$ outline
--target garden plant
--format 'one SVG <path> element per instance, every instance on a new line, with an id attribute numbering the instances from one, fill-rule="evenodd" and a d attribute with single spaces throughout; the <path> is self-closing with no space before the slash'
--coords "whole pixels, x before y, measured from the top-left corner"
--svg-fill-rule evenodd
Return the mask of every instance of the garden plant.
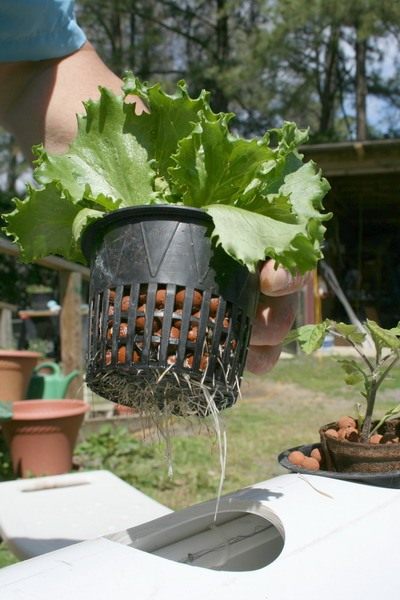
<path id="1" fill-rule="evenodd" d="M 372 320 L 366 320 L 362 330 L 355 325 L 327 320 L 315 325 L 305 325 L 291 332 L 287 339 L 288 342 L 296 340 L 300 347 L 306 354 L 310 354 L 321 348 L 328 333 L 343 340 L 357 353 L 354 357 L 337 356 L 336 360 L 343 369 L 345 383 L 358 388 L 364 401 L 355 403 L 356 410 L 354 416 L 341 416 L 334 422 L 320 427 L 321 448 L 314 448 L 309 457 L 299 449 L 289 453 L 288 460 L 297 466 L 312 470 L 320 469 L 347 472 L 392 472 L 400 469 L 400 421 L 396 418 L 400 413 L 400 405 L 395 406 L 385 412 L 381 418 L 375 418 L 376 402 L 383 383 L 400 360 L 400 324 L 393 328 L 385 329 Z M 369 346 L 373 347 L 373 352 L 369 351 Z"/>
<path id="2" fill-rule="evenodd" d="M 184 81 L 171 96 L 158 85 L 148 86 L 129 74 L 125 78 L 121 97 L 101 87 L 99 100 L 85 102 L 86 115 L 78 117 L 78 134 L 65 155 L 51 155 L 40 146 L 34 149 L 36 160 L 34 176 L 38 185 L 28 186 L 25 200 L 15 200 L 15 210 L 6 216 L 6 231 L 20 246 L 24 260 L 30 261 L 49 254 L 58 254 L 72 260 L 86 262 L 80 245 L 83 237 L 85 254 L 93 269 L 105 257 L 95 258 L 100 236 L 110 237 L 106 225 L 112 230 L 139 212 L 157 214 L 157 210 L 192 209 L 177 218 L 190 223 L 190 237 L 196 229 L 189 219 L 202 221 L 198 236 L 207 242 L 196 252 L 200 260 L 197 270 L 209 268 L 200 261 L 208 254 L 216 273 L 214 279 L 187 282 L 183 274 L 188 270 L 183 262 L 186 253 L 180 245 L 180 266 L 174 280 L 154 278 L 154 257 L 147 250 L 151 238 L 161 256 L 165 251 L 160 225 L 154 234 L 148 234 L 147 223 L 140 225 L 143 236 L 135 247 L 116 250 L 114 237 L 104 254 L 117 254 L 116 263 L 125 254 L 130 265 L 149 262 L 153 272 L 138 280 L 120 273 L 111 278 L 101 273 L 102 284 L 92 284 L 91 340 L 88 361 L 88 384 L 97 392 L 121 403 L 135 404 L 162 388 L 157 404 L 164 406 L 183 389 L 183 407 L 174 405 L 172 413 L 196 412 L 206 382 L 209 396 L 221 389 L 220 409 L 236 400 L 257 299 L 257 272 L 260 262 L 270 257 L 293 273 L 304 273 L 314 267 L 321 256 L 321 245 L 325 229 L 323 222 L 331 216 L 323 212 L 322 201 L 330 186 L 313 162 L 304 163 L 298 147 L 306 142 L 308 133 L 288 122 L 258 138 L 244 139 L 234 133 L 233 114 L 215 113 L 210 108 L 209 93 L 204 91 L 196 98 L 190 98 Z M 137 115 L 130 99 L 134 93 L 146 103 L 149 112 Z M 151 371 L 150 367 L 156 367 L 144 382 L 150 393 L 143 395 L 143 377 L 138 391 L 135 386 L 138 377 Z M 166 404 L 166 386 L 174 388 Z M 196 397 L 187 412 L 188 396 Z M 138 256 L 144 244 L 148 256 Z M 95 221 L 100 224 L 95 235 L 93 229 Z M 232 265 L 241 270 L 240 279 Z M 166 258 L 167 267 L 171 268 L 172 260 Z"/>
<path id="3" fill-rule="evenodd" d="M 102 87 L 99 99 L 85 102 L 86 114 L 78 117 L 78 134 L 64 155 L 49 154 L 40 146 L 35 148 L 35 186 L 28 186 L 25 200 L 15 200 L 15 209 L 6 216 L 6 232 L 19 244 L 25 262 L 53 253 L 75 261 L 91 263 L 89 334 L 86 381 L 89 387 L 103 397 L 136 408 L 140 413 L 150 416 L 169 445 L 168 420 L 171 415 L 211 415 L 218 435 L 220 450 L 226 443 L 217 418 L 220 411 L 236 402 L 258 298 L 258 272 L 260 261 L 271 258 L 294 274 L 313 269 L 320 258 L 326 220 L 331 216 L 323 211 L 322 201 L 330 187 L 313 161 L 305 163 L 298 147 L 306 143 L 308 134 L 289 121 L 257 138 L 245 139 L 235 134 L 233 114 L 212 112 L 207 91 L 192 99 L 182 81 L 172 95 L 163 91 L 159 84 L 148 86 L 129 74 L 125 78 L 121 97 Z M 136 114 L 132 95 L 141 97 L 149 111 Z M 221 473 L 226 463 L 221 449 Z"/>

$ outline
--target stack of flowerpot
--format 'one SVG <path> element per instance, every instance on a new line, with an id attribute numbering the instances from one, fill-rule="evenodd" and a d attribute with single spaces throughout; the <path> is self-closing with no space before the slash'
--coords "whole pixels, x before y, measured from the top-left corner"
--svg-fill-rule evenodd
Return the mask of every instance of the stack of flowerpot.
<path id="1" fill-rule="evenodd" d="M 4 437 L 10 449 L 14 473 L 18 476 L 25 477 L 60 474 L 69 472 L 72 467 L 72 457 L 77 438 L 85 413 L 89 408 L 87 404 L 80 400 L 70 399 L 63 399 L 41 400 L 24 400 L 13 403 L 13 414 L 12 418 L 3 422 L 2 427 Z"/>
<path id="2" fill-rule="evenodd" d="M 16 476 L 24 477 L 59 474 L 69 472 L 72 466 L 72 454 L 83 418 L 89 406 L 81 400 L 56 398 L 52 399 L 26 399 L 31 378 L 40 356 L 36 353 L 24 351 L 0 351 L 0 369 L 2 373 L 0 380 L 0 401 L 9 406 L 9 419 L 5 410 L 5 417 L 1 422 L 2 433 L 9 448 L 14 472 Z"/>
<path id="3" fill-rule="evenodd" d="M 0 350 L 0 401 L 14 403 L 12 402 L 23 400 L 26 396 L 28 387 L 33 370 L 41 357 L 39 353 L 22 350 Z"/>

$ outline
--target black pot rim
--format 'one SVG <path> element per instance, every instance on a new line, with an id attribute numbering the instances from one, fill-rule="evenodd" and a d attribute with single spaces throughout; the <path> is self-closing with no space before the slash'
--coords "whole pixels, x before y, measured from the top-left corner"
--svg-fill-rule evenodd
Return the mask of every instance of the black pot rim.
<path id="1" fill-rule="evenodd" d="M 207 226 L 212 224 L 212 217 L 203 210 L 198 208 L 178 205 L 164 204 L 152 204 L 150 205 L 140 205 L 121 208 L 105 214 L 100 218 L 86 227 L 82 234 L 81 243 L 82 252 L 88 261 L 90 257 L 90 251 L 94 239 L 101 235 L 102 231 L 113 225 L 123 222 L 132 222 L 144 220 L 180 220 L 191 223 L 201 223 Z"/>
<path id="2" fill-rule="evenodd" d="M 315 443 L 313 444 L 296 446 L 283 451 L 278 456 L 278 461 L 280 465 L 290 471 L 296 473 L 312 475 L 362 483 L 371 483 L 372 480 L 384 482 L 391 479 L 400 477 L 400 470 L 379 473 L 354 472 L 341 472 L 320 470 L 316 471 L 305 469 L 292 463 L 288 459 L 289 453 L 293 451 L 300 451 L 307 455 L 315 448 L 322 449 L 321 443 Z"/>

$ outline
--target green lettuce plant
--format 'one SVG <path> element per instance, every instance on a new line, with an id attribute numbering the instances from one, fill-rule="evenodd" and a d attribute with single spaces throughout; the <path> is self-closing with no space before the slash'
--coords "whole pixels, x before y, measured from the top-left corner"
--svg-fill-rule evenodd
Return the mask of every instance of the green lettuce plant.
<path id="1" fill-rule="evenodd" d="M 100 99 L 84 103 L 86 114 L 78 117 L 78 133 L 68 150 L 62 155 L 47 153 L 42 146 L 35 147 L 34 186 L 28 186 L 25 200 L 15 199 L 15 209 L 5 217 L 6 223 L 5 231 L 19 244 L 23 260 L 28 262 L 50 254 L 56 254 L 75 261 L 85 262 L 80 247 L 80 237 L 86 226 L 106 213 L 124 207 L 148 204 L 171 204 L 195 207 L 206 211 L 213 219 L 212 237 L 228 254 L 254 271 L 259 261 L 271 257 L 291 271 L 304 272 L 314 267 L 321 256 L 320 246 L 325 230 L 323 223 L 331 215 L 322 213 L 322 200 L 330 187 L 313 162 L 304 163 L 297 147 L 307 141 L 307 132 L 299 130 L 294 123 L 287 122 L 279 129 L 273 129 L 260 138 L 244 139 L 234 134 L 229 127 L 233 114 L 213 113 L 209 104 L 209 94 L 204 91 L 196 98 L 190 98 L 184 82 L 179 83 L 174 94 L 166 94 L 159 85 L 147 86 L 129 73 L 124 80 L 123 96 L 117 96 L 107 89 L 100 87 Z M 132 103 L 125 101 L 130 94 L 137 94 L 146 104 L 150 112 L 137 116 Z"/>
<path id="2" fill-rule="evenodd" d="M 286 343 L 297 341 L 301 349 L 307 354 L 311 354 L 322 347 L 326 335 L 330 333 L 335 337 L 343 339 L 353 347 L 358 358 L 343 358 L 339 356 L 336 359 L 344 371 L 344 380 L 346 384 L 356 386 L 362 385 L 360 392 L 364 399 L 365 410 L 361 411 L 361 404 L 357 404 L 358 414 L 358 429 L 361 442 L 366 442 L 390 418 L 400 413 L 400 404 L 386 412 L 380 420 L 374 420 L 374 412 L 378 391 L 393 367 L 400 362 L 400 322 L 396 327 L 388 329 L 381 328 L 374 320 L 367 320 L 363 323 L 364 331 L 360 330 L 357 326 L 327 319 L 322 322 L 314 325 L 305 325 L 292 331 L 286 339 Z M 368 335 L 372 344 L 373 352 L 367 352 L 365 344 Z"/>

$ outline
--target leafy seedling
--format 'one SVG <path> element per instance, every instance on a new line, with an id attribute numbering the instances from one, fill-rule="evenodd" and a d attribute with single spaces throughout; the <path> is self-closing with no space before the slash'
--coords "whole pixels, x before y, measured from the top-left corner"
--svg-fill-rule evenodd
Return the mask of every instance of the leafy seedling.
<path id="1" fill-rule="evenodd" d="M 304 325 L 291 332 L 286 339 L 286 343 L 297 341 L 300 347 L 306 354 L 310 354 L 318 350 L 322 347 L 325 337 L 329 333 L 336 337 L 344 340 L 353 347 L 360 359 L 337 357 L 337 361 L 343 369 L 345 383 L 352 386 L 361 386 L 361 394 L 365 400 L 365 410 L 363 413 L 358 403 L 358 426 L 360 438 L 360 442 L 366 442 L 390 418 L 400 413 L 400 404 L 385 413 L 379 421 L 374 420 L 374 411 L 378 393 L 384 381 L 389 376 L 391 369 L 400 361 L 400 322 L 396 327 L 388 329 L 381 328 L 374 320 L 366 320 L 363 324 L 364 332 L 354 325 L 343 323 L 338 323 L 328 319 L 315 325 Z M 364 348 L 368 333 L 374 347 L 374 353 L 371 357 Z"/>

